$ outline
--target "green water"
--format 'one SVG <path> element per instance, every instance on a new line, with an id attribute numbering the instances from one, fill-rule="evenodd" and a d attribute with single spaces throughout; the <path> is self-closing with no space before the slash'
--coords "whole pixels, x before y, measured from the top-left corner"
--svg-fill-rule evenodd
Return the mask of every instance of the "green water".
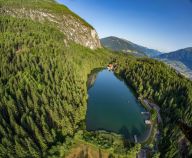
<path id="1" fill-rule="evenodd" d="M 92 84 L 88 90 L 88 96 L 89 94 L 88 102 L 88 106 L 86 118 L 86 127 L 88 131 L 104 130 L 121 134 L 127 138 L 133 138 L 134 135 L 137 135 L 139 137 L 146 137 L 149 127 L 144 123 L 146 116 L 140 113 L 146 111 L 141 104 L 137 100 L 137 99 L 131 89 L 121 80 L 116 77 L 113 72 L 106 70 L 102 70 L 96 74 L 94 73 L 88 78 L 92 78 L 91 84 Z M 94 78 L 95 82 L 93 82 Z"/>

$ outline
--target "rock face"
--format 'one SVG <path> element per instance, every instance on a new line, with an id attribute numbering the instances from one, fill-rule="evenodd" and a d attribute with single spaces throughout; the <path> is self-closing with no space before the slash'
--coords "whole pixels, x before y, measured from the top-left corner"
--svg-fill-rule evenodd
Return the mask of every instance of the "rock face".
<path id="1" fill-rule="evenodd" d="M 59 14 L 51 10 L 45 9 L 30 9 L 23 7 L 6 7 L 4 6 L 0 8 L 0 14 L 13 16 L 18 18 L 29 18 L 29 17 L 33 20 L 41 22 L 48 22 L 53 25 L 57 27 L 60 31 L 64 33 L 67 39 L 73 41 L 78 44 L 82 45 L 91 49 L 96 49 L 101 47 L 100 41 L 97 33 L 94 28 L 93 28 L 88 24 L 86 22 L 79 18 L 74 14 L 65 14 L 63 11 L 62 15 L 60 12 Z"/>

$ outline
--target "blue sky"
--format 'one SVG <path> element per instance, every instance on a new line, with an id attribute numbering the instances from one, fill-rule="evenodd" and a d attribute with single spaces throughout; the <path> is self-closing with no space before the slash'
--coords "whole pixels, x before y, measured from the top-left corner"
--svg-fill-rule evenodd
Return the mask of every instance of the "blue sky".
<path id="1" fill-rule="evenodd" d="M 137 44 L 160 50 L 166 52 L 192 46 L 192 0 L 58 0 L 58 2 L 64 4 L 84 19 L 89 23 L 96 29 L 98 33 L 100 38 L 111 36 L 115 36 L 129 40 Z"/>

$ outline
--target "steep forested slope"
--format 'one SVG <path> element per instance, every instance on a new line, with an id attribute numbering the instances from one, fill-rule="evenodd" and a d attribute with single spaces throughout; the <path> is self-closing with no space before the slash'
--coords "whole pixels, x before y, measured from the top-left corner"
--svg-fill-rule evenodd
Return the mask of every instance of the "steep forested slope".
<path id="1" fill-rule="evenodd" d="M 121 53 L 115 55 L 104 49 L 91 50 L 82 46 L 93 48 L 100 48 L 97 37 L 92 27 L 83 20 L 62 5 L 58 5 L 52 0 L 0 0 L 0 10 L 1 14 L 0 19 L 0 114 L 0 157 L 64 157 L 73 142 L 73 136 L 81 127 L 85 118 L 87 99 L 87 88 L 86 86 L 87 76 L 92 69 L 101 67 L 105 65 L 115 58 L 118 65 L 117 73 L 123 75 L 128 83 L 132 85 L 139 95 L 152 100 L 160 105 L 163 122 L 161 129 L 160 151 L 162 157 L 179 157 L 181 150 L 179 145 L 182 140 L 187 139 L 191 140 L 190 132 L 192 124 L 192 85 L 190 81 L 178 75 L 172 70 L 160 62 L 149 59 L 144 59 L 121 55 Z M 131 154 L 135 155 L 140 148 L 139 143 L 134 147 L 137 149 L 129 150 L 123 148 L 127 142 L 121 142 L 121 147 L 111 141 L 111 136 L 106 137 L 84 131 L 86 135 L 81 135 L 93 143 L 95 142 L 102 146 L 111 150 L 113 146 L 117 146 L 116 153 Z M 191 145 L 188 145 L 187 152 L 189 156 L 192 152 Z M 67 18 L 67 23 L 62 23 L 64 22 Z"/>
<path id="2" fill-rule="evenodd" d="M 12 17 L 0 16 L 0 99 L 0 149 L 0 157 L 40 157 L 48 155 L 50 150 L 55 149 L 50 153 L 61 151 L 64 153 L 71 143 L 70 138 L 78 127 L 81 121 L 85 118 L 86 108 L 87 90 L 86 86 L 87 74 L 95 67 L 99 67 L 106 63 L 108 58 L 102 50 L 92 51 L 72 43 L 65 45 L 64 41 L 65 37 L 61 32 L 52 27 L 28 20 L 20 20 Z"/>
<path id="3" fill-rule="evenodd" d="M 0 157 L 47 157 L 47 155 L 53 155 L 62 156 L 70 146 L 71 142 L 71 138 L 80 125 L 80 123 L 85 117 L 86 109 L 87 91 L 86 82 L 88 73 L 95 67 L 100 67 L 108 62 L 111 55 L 104 50 L 92 51 L 74 43 L 78 43 L 89 48 L 99 48 L 100 44 L 95 30 L 86 22 L 64 6 L 57 3 L 53 0 L 0 0 L 0 71 L 0 142 Z"/>
<path id="4" fill-rule="evenodd" d="M 164 122 L 160 126 L 161 139 L 160 140 L 160 147 L 161 157 L 166 157 L 170 158 L 175 157 L 181 157 L 183 154 L 188 157 L 189 155 L 192 156 L 192 146 L 190 142 L 185 148 L 185 150 L 182 149 L 182 141 L 186 142 L 186 139 L 192 143 L 190 131 L 192 131 L 192 82 L 177 74 L 176 72 L 161 62 L 156 61 L 151 59 L 147 59 L 121 58 L 116 61 L 119 66 L 116 72 L 121 74 L 125 79 L 136 91 L 139 96 L 151 100 L 159 105 L 161 109 L 161 114 Z M 182 128 L 184 124 L 185 128 Z"/>

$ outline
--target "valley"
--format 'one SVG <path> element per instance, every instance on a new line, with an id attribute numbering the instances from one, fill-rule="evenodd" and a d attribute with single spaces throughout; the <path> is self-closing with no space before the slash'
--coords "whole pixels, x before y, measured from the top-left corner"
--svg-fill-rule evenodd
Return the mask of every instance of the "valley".
<path id="1" fill-rule="evenodd" d="M 141 154 L 143 150 L 147 151 L 147 156 L 167 158 L 178 157 L 190 157 L 192 153 L 192 142 L 191 138 L 192 124 L 192 82 L 162 62 L 151 58 L 154 54 L 144 54 L 147 52 L 159 52 L 131 44 L 134 48 L 128 53 L 117 52 L 102 47 L 96 30 L 88 23 L 65 6 L 53 0 L 0 0 L 0 114 L 0 157 L 4 158 L 9 157 L 30 157 L 34 158 L 49 157 L 85 158 L 116 157 L 122 157 L 134 158 Z M 159 108 L 155 110 L 146 108 L 142 101 L 158 104 Z M 151 121 L 153 127 L 151 131 L 145 120 Z M 106 68 L 108 64 L 115 65 L 110 72 Z M 144 116 L 141 112 L 150 112 L 150 118 Z M 134 51 L 135 47 L 140 48 L 135 56 Z M 162 123 L 157 123 L 160 115 Z M 135 135 L 138 137 L 136 142 Z"/>
<path id="2" fill-rule="evenodd" d="M 190 79 L 192 79 L 192 48 L 184 48 L 186 49 L 181 49 L 173 52 L 167 53 L 157 56 L 157 59 L 162 61 L 166 63 L 176 70 L 179 73 L 185 76 Z"/>
<path id="3" fill-rule="evenodd" d="M 192 60 L 191 62 L 192 56 L 192 52 L 190 47 L 188 48 L 182 49 L 172 52 L 166 52 L 168 53 L 158 51 L 158 50 L 146 48 L 146 47 L 136 44 L 125 39 L 123 39 L 116 37 L 112 36 L 110 37 L 102 38 L 101 40 L 101 44 L 105 47 L 113 51 L 120 52 L 127 54 L 131 54 L 140 57 L 147 57 L 156 59 L 161 61 L 167 64 L 172 68 L 176 70 L 179 74 L 183 75 L 188 78 L 191 79 L 192 79 L 192 64 L 191 66 Z"/>

